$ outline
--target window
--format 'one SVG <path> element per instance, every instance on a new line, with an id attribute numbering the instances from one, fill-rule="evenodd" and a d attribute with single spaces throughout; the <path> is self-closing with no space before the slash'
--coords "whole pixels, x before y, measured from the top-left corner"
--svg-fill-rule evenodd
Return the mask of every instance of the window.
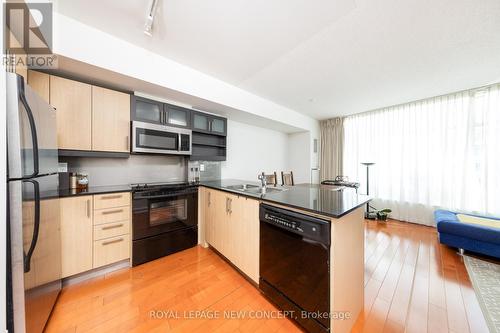
<path id="1" fill-rule="evenodd" d="M 367 169 L 360 162 L 376 162 L 370 171 L 370 194 L 375 197 L 374 206 L 382 208 L 388 207 L 392 209 L 396 218 L 413 222 L 432 224 L 432 211 L 437 207 L 490 214 L 500 214 L 500 144 L 500 85 L 495 85 L 482 90 L 463 92 L 391 107 L 347 117 L 344 121 L 345 140 L 344 149 L 344 172 L 350 179 L 360 181 L 363 189 L 366 185 L 365 174 Z"/>

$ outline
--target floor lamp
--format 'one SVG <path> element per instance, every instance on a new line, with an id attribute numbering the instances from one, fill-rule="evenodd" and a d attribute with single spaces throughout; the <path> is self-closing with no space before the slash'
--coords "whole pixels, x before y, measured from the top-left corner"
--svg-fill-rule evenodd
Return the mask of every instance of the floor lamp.
<path id="1" fill-rule="evenodd" d="M 372 162 L 363 162 L 362 165 L 366 166 L 366 194 L 369 195 L 369 170 L 370 166 L 374 165 L 376 163 Z M 365 218 L 368 219 L 375 219 L 378 217 L 377 216 L 376 212 L 371 212 L 370 209 L 374 207 L 371 207 L 369 203 L 369 202 L 366 203 L 366 207 Z"/>

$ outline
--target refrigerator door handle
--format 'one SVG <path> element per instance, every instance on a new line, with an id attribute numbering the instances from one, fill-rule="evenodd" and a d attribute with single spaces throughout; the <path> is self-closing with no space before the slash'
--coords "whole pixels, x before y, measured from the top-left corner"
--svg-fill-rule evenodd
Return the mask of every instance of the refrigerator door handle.
<path id="1" fill-rule="evenodd" d="M 34 215 L 34 227 L 33 234 L 30 246 L 27 253 L 23 253 L 24 255 L 24 273 L 28 273 L 30 270 L 31 258 L 35 249 L 36 245 L 38 241 L 40 222 L 40 194 L 39 185 L 37 181 L 31 180 L 24 180 L 24 182 L 28 182 L 33 184 L 34 188 L 34 196 L 35 205 L 34 210 L 35 208 Z"/>
<path id="2" fill-rule="evenodd" d="M 38 138 L 36 128 L 35 120 L 31 109 L 26 99 L 24 85 L 24 80 L 18 80 L 18 84 L 19 98 L 25 109 L 28 117 L 31 132 L 33 149 L 33 174 L 24 176 L 23 179 L 28 178 L 32 178 L 38 176 L 39 172 L 39 161 L 38 142 Z"/>

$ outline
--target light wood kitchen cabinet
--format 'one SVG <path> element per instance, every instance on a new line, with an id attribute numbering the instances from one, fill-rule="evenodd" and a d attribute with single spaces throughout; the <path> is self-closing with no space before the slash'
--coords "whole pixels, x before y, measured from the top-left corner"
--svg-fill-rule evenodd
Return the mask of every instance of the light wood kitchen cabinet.
<path id="1" fill-rule="evenodd" d="M 50 102 L 50 75 L 45 73 L 40 72 L 31 70 L 28 70 L 27 75 L 28 76 L 27 81 L 28 85 L 39 95 L 48 103 Z"/>
<path id="2" fill-rule="evenodd" d="M 130 228 L 131 209 L 130 202 L 131 198 L 128 192 L 112 193 L 93 196 L 94 209 L 93 214 L 94 218 L 93 241 L 93 268 L 97 268 L 130 258 L 131 247 Z"/>
<path id="3" fill-rule="evenodd" d="M 227 224 L 226 197 L 223 192 L 214 190 L 209 190 L 207 194 L 208 203 L 208 207 L 206 211 L 207 229 L 206 231 L 207 235 L 206 239 L 208 243 L 221 253 L 225 255 L 226 249 L 224 240 L 224 236 L 227 232 Z"/>
<path id="4" fill-rule="evenodd" d="M 205 234 L 206 242 L 212 246 L 229 260 L 244 273 L 257 283 L 259 276 L 259 201 L 252 199 L 216 190 L 208 189 L 205 191 L 206 203 L 204 212 Z"/>
<path id="5" fill-rule="evenodd" d="M 60 202 L 61 233 L 62 265 L 62 277 L 68 277 L 92 269 L 93 265 L 93 233 L 92 210 L 92 196 L 77 196 L 79 197 L 62 198 Z"/>
<path id="6" fill-rule="evenodd" d="M 224 220 L 224 224 L 222 236 L 224 245 L 224 255 L 234 264 L 238 267 L 239 258 L 238 257 L 238 251 L 237 236 L 239 232 L 238 228 L 240 224 L 238 220 L 242 219 L 240 206 L 241 206 L 238 196 L 227 193 L 222 192 L 225 198 L 225 208 L 226 216 Z"/>
<path id="7" fill-rule="evenodd" d="M 130 234 L 126 234 L 110 238 L 99 240 L 94 241 L 93 250 L 94 255 L 93 260 L 93 267 L 95 268 L 99 267 L 123 260 L 130 258 Z"/>
<path id="8" fill-rule="evenodd" d="M 120 221 L 129 220 L 130 218 L 130 207 L 125 207 L 121 206 L 123 207 L 110 208 L 94 210 L 94 225 L 106 224 Z"/>
<path id="9" fill-rule="evenodd" d="M 92 89 L 91 85 L 55 76 L 50 76 L 50 104 L 57 110 L 57 122 L 58 144 L 59 149 L 78 150 L 92 150 Z"/>
<path id="10" fill-rule="evenodd" d="M 130 95 L 120 92 L 96 86 L 92 86 L 92 150 L 96 151 L 129 152 L 130 118 Z"/>
<path id="11" fill-rule="evenodd" d="M 22 65 L 16 65 L 15 68 L 15 73 L 22 76 L 26 81 L 28 74 L 27 67 Z M 16 63 L 21 63 L 21 61 L 19 61 L 19 58 L 23 58 L 22 62 L 26 63 L 26 56 L 21 54 L 22 55 L 15 55 Z"/>
<path id="12" fill-rule="evenodd" d="M 130 204 L 130 192 L 96 195 L 91 195 L 63 198 L 60 203 L 62 258 L 62 274 L 64 278 L 130 258 L 131 247 L 130 224 L 131 209 Z"/>
<path id="13" fill-rule="evenodd" d="M 118 236 L 123 235 L 130 234 L 130 225 L 129 220 L 121 220 L 121 221 L 99 225 L 94 225 L 94 230 L 93 237 L 94 241 Z"/>
<path id="14" fill-rule="evenodd" d="M 214 212 L 212 209 L 213 191 L 207 188 L 202 187 L 201 189 L 202 191 L 199 190 L 200 195 L 200 199 L 202 200 L 203 204 L 202 211 L 199 210 L 200 214 L 201 222 L 199 218 L 199 224 L 203 223 L 205 247 L 208 244 L 213 244 L 214 240 L 214 232 L 213 221 L 212 216 Z"/>
<path id="15" fill-rule="evenodd" d="M 125 93 L 72 80 L 36 71 L 28 70 L 27 75 L 27 81 L 31 88 L 55 108 L 57 112 L 57 123 L 58 149 L 68 150 L 125 153 L 130 152 L 130 95 Z"/>
<path id="16" fill-rule="evenodd" d="M 94 195 L 94 209 L 98 210 L 100 209 L 113 208 L 125 206 L 130 206 L 131 202 L 131 198 L 130 193 L 126 192 L 120 193 L 113 193 L 97 195 Z"/>
<path id="17" fill-rule="evenodd" d="M 230 220 L 231 226 L 231 233 L 232 247 L 234 262 L 237 267 L 253 280 L 258 283 L 259 277 L 259 228 L 260 224 L 259 217 L 259 201 L 244 197 L 238 197 L 232 204 L 232 211 Z"/>

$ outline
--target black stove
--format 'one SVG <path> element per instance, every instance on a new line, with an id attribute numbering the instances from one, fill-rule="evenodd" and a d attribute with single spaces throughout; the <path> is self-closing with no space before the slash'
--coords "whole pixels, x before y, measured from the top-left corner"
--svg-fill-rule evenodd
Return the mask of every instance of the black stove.
<path id="1" fill-rule="evenodd" d="M 196 183 L 180 182 L 163 182 L 161 183 L 145 183 L 131 184 L 132 192 L 132 210 L 133 214 L 132 223 L 132 236 L 133 240 L 132 253 L 132 262 L 134 266 L 195 246 L 198 241 L 197 233 L 198 211 L 198 189 Z"/>
<path id="2" fill-rule="evenodd" d="M 185 193 L 193 193 L 197 191 L 197 183 L 179 182 L 159 182 L 157 183 L 139 183 L 130 185 L 132 190 L 134 199 L 139 198 L 156 198 L 177 195 Z"/>
<path id="3" fill-rule="evenodd" d="M 187 182 L 155 182 L 151 183 L 135 183 L 130 185 L 133 191 L 151 190 L 154 189 L 164 189 L 175 188 L 191 186 L 196 186 L 196 184 Z"/>

